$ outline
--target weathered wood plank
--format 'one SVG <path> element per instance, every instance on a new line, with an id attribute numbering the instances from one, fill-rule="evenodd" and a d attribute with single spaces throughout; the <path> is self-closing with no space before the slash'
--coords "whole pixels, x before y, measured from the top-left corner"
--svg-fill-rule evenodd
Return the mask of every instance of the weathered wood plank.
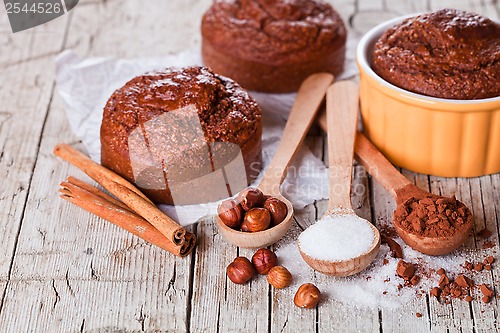
<path id="1" fill-rule="evenodd" d="M 201 17 L 204 12 L 211 4 L 212 0 L 190 1 L 109 1 L 75 8 L 74 19 L 69 32 L 68 48 L 75 49 L 81 56 L 88 56 L 145 57 L 161 56 L 189 49 L 199 50 L 201 40 L 200 31 Z"/>
<path id="2" fill-rule="evenodd" d="M 1 316 L 7 318 L 18 311 L 15 306 L 23 295 L 21 291 L 26 281 L 46 281 L 50 279 L 61 280 L 67 277 L 81 281 L 96 281 L 113 282 L 118 291 L 117 298 L 127 299 L 127 285 L 139 284 L 144 286 L 143 292 L 150 302 L 143 302 L 138 297 L 119 304 L 102 300 L 99 295 L 112 293 L 115 287 L 110 284 L 90 284 L 86 292 L 96 297 L 83 299 L 73 311 L 77 313 L 78 307 L 96 309 L 84 317 L 88 324 L 94 323 L 96 327 L 107 322 L 116 323 L 113 327 L 124 329 L 135 327 L 121 317 L 136 317 L 140 308 L 144 315 L 150 314 L 150 319 L 144 321 L 144 327 L 151 330 L 156 329 L 176 331 L 185 330 L 188 324 L 187 316 L 190 287 L 191 259 L 175 259 L 169 254 L 148 245 L 131 235 L 56 198 L 58 183 L 71 173 L 81 175 L 77 170 L 52 157 L 52 150 L 55 144 L 61 141 L 74 142 L 75 138 L 71 132 L 64 115 L 62 103 L 56 98 L 55 107 L 51 108 L 32 181 L 33 187 L 28 200 L 24 222 L 12 271 L 12 279 L 19 282 L 8 286 L 9 290 Z M 110 13 L 119 17 L 134 15 L 124 29 L 134 30 L 134 21 L 158 22 L 164 16 L 163 9 L 173 15 L 178 9 L 187 12 L 187 3 L 171 3 L 160 11 L 145 12 L 135 8 L 117 6 L 116 11 L 103 7 L 115 5 L 112 2 L 76 7 L 73 30 L 69 34 L 69 44 L 73 44 L 83 36 L 99 43 L 104 39 L 104 43 L 113 48 L 123 45 L 120 56 L 137 56 L 143 51 L 140 38 L 127 40 L 132 43 L 127 44 L 117 35 L 109 36 L 96 31 L 94 35 L 88 33 L 88 27 L 100 27 L 98 22 L 90 24 L 89 20 L 96 21 L 105 20 Z M 53 83 L 53 67 L 47 66 L 48 58 L 36 64 L 50 73 L 50 78 L 44 78 L 43 82 L 52 88 Z M 40 325 L 36 318 L 44 314 L 35 312 L 22 323 L 33 330 Z M 62 321 L 63 313 L 53 312 L 46 314 L 49 321 Z M 178 35 L 176 31 L 168 30 L 169 22 L 164 20 L 165 30 L 161 37 Z M 23 121 L 30 134 L 37 133 L 32 123 Z M 107 319 L 103 321 L 103 313 L 99 312 L 101 305 L 108 308 Z M 38 143 L 25 140 L 25 144 L 37 149 Z M 104 31 L 115 31 L 119 35 L 122 30 L 112 29 L 104 24 Z M 33 101 L 33 96 L 22 97 L 24 103 Z M 44 45 L 55 45 L 47 40 L 50 36 L 43 38 Z M 88 54 L 95 55 L 100 49 L 89 49 Z M 186 47 L 179 41 L 175 46 L 182 48 Z M 21 152 L 14 155 L 22 158 Z M 25 173 L 31 176 L 31 169 Z M 141 33 L 145 34 L 146 26 Z"/>
<path id="3" fill-rule="evenodd" d="M 176 259 L 117 228 L 55 198 L 58 183 L 68 174 L 81 175 L 77 170 L 52 157 L 51 148 L 60 140 L 76 142 L 64 117 L 62 104 L 55 96 L 44 130 L 40 147 L 40 137 L 51 96 L 53 81 L 51 56 L 59 51 L 63 41 L 64 17 L 42 27 L 12 36 L 8 31 L 5 15 L 0 15 L 0 38 L 10 51 L 0 54 L 2 82 L 10 82 L 0 86 L 0 178 L 9 180 L 0 191 L 0 215 L 0 233 L 4 235 L 0 247 L 0 290 L 7 290 L 0 316 L 0 331 L 102 331 L 106 330 L 139 331 L 273 331 L 412 331 L 491 331 L 496 328 L 496 304 L 485 305 L 475 301 L 469 308 L 464 302 L 447 305 L 421 298 L 396 311 L 359 310 L 334 301 L 313 311 L 296 309 L 293 303 L 294 288 L 271 290 L 261 275 L 245 286 L 237 286 L 226 280 L 225 267 L 238 253 L 250 257 L 254 251 L 242 250 L 225 244 L 211 218 L 199 225 L 200 245 L 193 258 Z M 85 56 L 111 55 L 125 57 L 161 55 L 199 46 L 199 17 L 212 1 L 137 2 L 131 1 L 84 1 L 75 9 L 67 45 Z M 331 1 L 347 22 L 353 22 L 354 33 L 364 31 L 380 21 L 401 14 L 445 7 L 468 9 L 495 18 L 499 13 L 498 2 L 489 1 L 391 1 L 359 1 L 359 14 L 355 13 L 353 0 Z M 469 180 L 443 180 L 405 172 L 419 186 L 443 194 L 459 193 L 463 200 L 471 203 L 478 225 L 497 231 L 491 239 L 498 244 L 498 220 L 500 216 L 500 174 Z M 372 189 L 373 219 L 379 222 L 390 221 L 394 207 L 392 199 L 376 184 Z M 323 214 L 326 200 L 310 206 L 295 218 L 303 228 Z M 360 216 L 369 217 L 371 208 L 366 196 L 352 198 Z M 491 284 L 499 280 L 496 268 L 489 274 L 478 275 L 476 280 Z M 8 286 L 12 252 L 17 238 L 18 242 Z M 473 249 L 478 243 L 472 237 L 465 246 Z M 289 237 L 296 237 L 302 229 L 295 226 Z M 357 176 L 354 184 L 366 184 L 366 178 Z M 322 142 L 310 145 L 316 153 Z M 425 315 L 416 319 L 415 311 Z M 322 281 L 328 277 L 314 277 Z"/>
<path id="4" fill-rule="evenodd" d="M 434 0 L 430 0 L 430 8 L 432 11 L 444 8 L 451 8 L 464 10 L 474 12 L 481 14 L 488 15 L 482 12 L 481 3 L 480 1 L 462 0 L 440 0 L 438 1 Z"/>
<path id="5" fill-rule="evenodd" d="M 283 289 L 272 289 L 271 296 L 271 312 L 270 314 L 271 332 L 315 332 L 318 318 L 318 312 L 314 309 L 300 309 L 293 304 L 293 299 L 298 286 L 295 281 L 290 287 Z M 302 231 L 302 229 L 297 222 L 303 219 L 308 219 L 309 223 L 313 223 L 315 219 L 315 211 L 316 209 L 314 205 L 309 205 L 300 213 L 295 215 L 295 220 L 291 229 L 284 240 L 280 241 L 276 246 L 283 246 L 286 244 L 296 244 L 296 240 Z M 298 274 L 307 275 L 307 272 L 297 272 L 287 266 L 293 276 Z M 311 271 L 307 277 L 313 282 L 314 273 Z M 295 280 L 298 278 L 295 276 Z"/>
<path id="6" fill-rule="evenodd" d="M 250 260 L 254 252 L 253 250 L 240 249 L 227 243 L 219 232 L 214 219 L 206 219 L 198 225 L 199 244 L 196 253 L 196 258 L 194 268 L 194 275 L 193 294 L 191 305 L 190 332 L 268 331 L 268 285 L 264 276 L 256 276 L 249 283 L 242 285 L 236 285 L 229 280 L 226 275 L 226 267 L 238 256 L 245 256 Z"/>
<path id="7" fill-rule="evenodd" d="M 423 0 L 419 1 L 405 0 L 385 0 L 384 3 L 386 10 L 393 11 L 401 15 L 411 14 L 412 13 L 425 12 L 429 11 L 428 2 Z"/>
<path id="8" fill-rule="evenodd" d="M 106 326 L 125 329 L 142 326 L 132 318 L 144 316 L 144 327 L 152 330 L 156 328 L 175 331 L 186 329 L 191 262 L 190 258 L 179 259 L 98 218 L 57 198 L 58 184 L 69 174 L 81 176 L 80 171 L 53 156 L 52 149 L 61 140 L 69 142 L 75 140 L 66 121 L 61 103 L 57 99 L 51 109 L 45 129 L 33 178 L 33 186 L 28 198 L 27 207 L 37 207 L 26 211 L 12 270 L 11 279 L 3 310 L 0 315 L 0 324 L 8 322 L 7 318 L 14 313 L 19 314 L 18 304 L 22 304 L 25 293 L 33 293 L 32 288 L 42 288 L 39 302 L 47 302 L 47 297 L 53 294 L 51 280 L 59 281 L 63 285 L 81 284 L 86 287 L 72 308 L 66 302 L 74 302 L 71 292 L 59 293 L 62 309 L 55 311 L 40 307 L 33 305 L 32 312 L 25 320 L 17 323 L 35 331 L 44 322 L 64 323 L 67 327 L 79 328 L 82 321 L 86 320 L 86 327 L 102 328 Z M 67 324 L 65 316 L 69 313 L 78 314 L 78 319 Z M 34 282 L 39 282 L 38 286 L 30 287 Z M 80 313 L 79 308 L 90 310 Z M 33 295 L 31 301 L 39 301 Z M 40 317 L 45 318 L 42 322 L 38 321 Z"/>
<path id="9" fill-rule="evenodd" d="M 19 234 L 20 225 L 26 208 L 26 199 L 31 185 L 30 182 L 40 140 L 41 133 L 53 91 L 53 72 L 51 67 L 44 65 L 51 55 L 59 52 L 63 44 L 65 30 L 67 23 L 67 17 L 61 18 L 39 27 L 13 35 L 7 22 L 7 15 L 2 15 L 0 26 L 0 37 L 4 50 L 9 50 L 0 54 L 0 68 L 2 77 L 0 89 L 0 148 L 0 179 L 4 180 L 0 189 L 0 233 L 2 237 L 0 244 L 0 281 L 8 281 L 11 271 L 11 264 Z M 0 290 L 0 311 L 2 311 L 7 284 Z"/>
<path id="10" fill-rule="evenodd" d="M 148 284 L 142 280 L 128 281 L 75 280 L 71 278 L 61 280 L 57 279 L 13 281 L 9 286 L 5 305 L 9 310 L 8 314 L 4 312 L 1 317 L 3 332 L 154 332 L 182 332 L 185 324 L 182 315 L 175 313 L 166 313 L 162 311 L 167 303 L 171 302 L 168 295 L 172 293 L 172 287 L 168 280 L 169 276 L 157 275 L 148 278 Z M 178 294 L 183 290 L 176 290 Z"/>
<path id="11" fill-rule="evenodd" d="M 485 201 L 484 195 L 492 196 L 493 184 L 486 181 L 491 177 L 464 179 L 446 179 L 431 177 L 431 183 L 435 191 L 447 196 L 454 194 L 470 208 L 474 216 L 475 228 L 475 232 L 487 227 L 496 230 L 496 225 L 495 216 L 493 212 L 495 201 Z M 453 305 L 453 314 L 457 327 L 469 326 L 471 330 L 473 325 L 478 330 L 492 331 L 496 329 L 496 307 L 491 304 L 485 305 L 481 300 L 480 292 L 472 293 L 477 300 L 471 303 L 470 305 L 464 302 L 456 301 Z M 493 251 L 482 251 L 482 242 L 471 235 L 464 246 L 468 249 L 474 250 L 476 261 L 481 261 Z M 494 285 L 491 274 L 483 272 L 481 273 L 475 273 L 472 277 L 475 283 L 487 283 L 490 287 Z M 494 233 L 489 240 L 498 245 L 498 235 Z M 484 202 L 490 202 L 489 207 L 485 206 Z M 496 298 L 492 301 L 496 305 Z"/>
<path id="12" fill-rule="evenodd" d="M 401 15 L 398 11 L 387 6 L 383 0 L 371 1 L 373 0 L 357 0 L 355 3 L 355 8 L 350 18 L 349 22 L 354 32 L 361 36 L 375 26 L 385 21 Z"/>

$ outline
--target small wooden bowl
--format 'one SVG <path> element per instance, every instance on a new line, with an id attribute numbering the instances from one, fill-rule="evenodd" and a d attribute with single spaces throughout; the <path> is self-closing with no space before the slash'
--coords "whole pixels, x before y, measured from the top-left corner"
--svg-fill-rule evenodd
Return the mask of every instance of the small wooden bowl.
<path id="1" fill-rule="evenodd" d="M 226 241 L 233 245 L 245 248 L 260 248 L 268 246 L 275 243 L 283 237 L 287 232 L 289 230 L 293 220 L 293 208 L 291 203 L 287 199 L 280 195 L 271 195 L 284 202 L 287 206 L 288 211 L 286 217 L 280 224 L 260 232 L 244 232 L 230 228 L 221 221 L 217 214 L 217 225 L 219 229 Z"/>

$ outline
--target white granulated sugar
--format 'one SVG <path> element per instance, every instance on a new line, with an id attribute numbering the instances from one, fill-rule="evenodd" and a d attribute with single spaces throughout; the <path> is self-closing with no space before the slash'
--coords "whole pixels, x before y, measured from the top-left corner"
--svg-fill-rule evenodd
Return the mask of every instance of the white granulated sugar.
<path id="1" fill-rule="evenodd" d="M 375 235 L 373 230 L 367 221 L 353 214 L 348 214 L 344 215 L 338 214 L 330 216 L 326 216 L 305 230 L 299 237 L 299 245 L 302 252 L 313 258 L 321 260 L 335 261 L 351 259 L 359 256 L 369 250 L 373 243 Z"/>
<path id="2" fill-rule="evenodd" d="M 493 249 L 472 251 L 463 249 L 458 250 L 451 254 L 443 256 L 427 256 L 412 249 L 399 239 L 394 239 L 402 246 L 405 261 L 413 263 L 417 266 L 416 274 L 422 278 L 417 286 L 404 286 L 404 280 L 396 275 L 396 267 L 399 259 L 390 257 L 389 248 L 386 244 L 382 244 L 379 252 L 373 263 L 360 273 L 350 277 L 331 277 L 316 272 L 303 261 L 297 245 L 292 236 L 282 241 L 276 252 L 281 265 L 288 268 L 294 277 L 292 288 L 297 288 L 304 283 L 314 283 L 326 297 L 325 304 L 338 302 L 360 308 L 385 309 L 392 309 L 405 306 L 419 296 L 425 295 L 434 287 L 438 285 L 439 275 L 434 272 L 443 267 L 451 279 L 462 273 L 468 274 L 462 266 L 466 260 L 473 262 L 482 261 L 485 257 L 496 253 Z M 403 285 L 400 289 L 397 285 Z"/>

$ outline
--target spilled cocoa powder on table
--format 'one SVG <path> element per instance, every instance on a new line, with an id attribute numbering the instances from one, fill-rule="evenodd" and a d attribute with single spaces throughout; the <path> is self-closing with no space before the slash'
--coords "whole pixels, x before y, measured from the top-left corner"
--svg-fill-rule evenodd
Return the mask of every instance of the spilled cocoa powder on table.
<path id="1" fill-rule="evenodd" d="M 449 305 L 451 299 L 460 299 L 469 302 L 473 301 L 472 291 L 474 288 L 479 289 L 482 295 L 481 300 L 485 303 L 490 303 L 494 295 L 492 288 L 485 284 L 476 285 L 472 279 L 464 274 L 459 274 L 454 280 L 449 278 L 443 267 L 435 273 L 440 275 L 438 286 L 434 287 L 430 292 L 430 295 L 442 300 Z M 482 261 L 475 264 L 466 261 L 464 264 L 464 268 L 471 272 L 473 271 L 480 272 L 481 270 L 474 269 L 479 265 L 489 265 L 490 267 L 494 260 L 493 256 L 489 256 Z"/>
<path id="2" fill-rule="evenodd" d="M 459 274 L 455 279 L 451 279 L 443 268 L 434 272 L 441 276 L 437 286 L 430 290 L 430 295 L 439 299 L 448 304 L 451 302 L 451 299 L 460 299 L 469 302 L 473 301 L 472 291 L 474 288 L 479 289 L 482 295 L 481 300 L 485 303 L 490 303 L 494 295 L 493 289 L 486 284 L 476 285 L 472 279 L 464 274 Z M 430 277 L 431 272 L 425 272 L 421 275 L 416 275 L 417 269 L 416 265 L 403 260 L 399 260 L 396 271 L 397 275 L 404 280 L 404 285 L 409 287 L 418 285 L 422 275 L 425 279 Z M 481 272 L 475 268 L 478 265 L 491 265 L 494 261 L 493 256 L 489 256 L 483 260 L 485 261 L 474 264 L 467 262 L 464 263 L 464 268 L 470 271 Z M 398 289 L 404 288 L 402 284 L 399 284 Z"/>
<path id="3" fill-rule="evenodd" d="M 429 294 L 445 303 L 449 304 L 452 299 L 459 299 L 467 302 L 471 302 L 476 298 L 485 303 L 490 303 L 494 296 L 494 292 L 492 288 L 486 284 L 476 284 L 473 280 L 473 275 L 478 274 L 483 271 L 490 271 L 495 260 L 493 256 L 487 256 L 483 261 L 472 263 L 466 260 L 462 266 L 464 271 L 458 274 L 453 278 L 442 268 L 436 271 L 427 269 L 408 261 L 403 260 L 403 253 L 401 248 L 393 237 L 397 237 L 395 231 L 391 227 L 381 228 L 381 234 L 382 242 L 389 246 L 391 257 L 400 259 L 396 268 L 396 275 L 405 282 L 398 285 L 398 289 L 418 286 L 422 279 L 428 279 L 434 274 L 438 274 L 439 278 L 438 285 L 430 290 Z M 485 228 L 479 232 L 482 238 L 487 238 L 491 236 L 491 232 Z M 480 292 L 481 296 L 477 295 L 476 291 Z M 426 293 L 422 289 L 420 293 Z M 417 317 L 422 317 L 417 314 Z"/>
<path id="4" fill-rule="evenodd" d="M 413 197 L 398 205 L 394 214 L 394 223 L 411 233 L 425 237 L 441 237 L 452 236 L 458 231 L 467 227 L 471 214 L 467 207 L 453 196 L 449 198 L 440 197 L 432 195 L 421 199 Z"/>

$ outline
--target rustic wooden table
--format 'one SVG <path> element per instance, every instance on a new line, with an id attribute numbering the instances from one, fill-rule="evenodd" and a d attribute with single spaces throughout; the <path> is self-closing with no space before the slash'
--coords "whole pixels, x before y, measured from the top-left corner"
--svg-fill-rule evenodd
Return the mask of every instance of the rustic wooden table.
<path id="1" fill-rule="evenodd" d="M 57 143 L 64 142 L 80 146 L 67 121 L 61 99 L 55 92 L 53 59 L 61 50 L 73 48 L 82 56 L 105 56 L 128 57 L 162 55 L 198 47 L 200 43 L 199 25 L 201 16 L 210 4 L 211 0 L 187 0 L 153 1 L 83 0 L 73 11 L 49 23 L 27 31 L 11 34 L 4 9 L 0 9 L 0 69 L 0 218 L 0 332 L 101 332 L 105 331 L 134 332 L 214 332 L 247 331 L 270 332 L 327 332 L 331 331 L 394 332 L 491 332 L 498 328 L 496 298 L 491 304 L 456 302 L 446 305 L 428 297 L 422 297 L 396 310 L 362 310 L 333 301 L 314 310 L 300 310 L 292 305 L 293 290 L 273 291 L 263 278 L 243 286 L 236 286 L 226 281 L 225 267 L 237 254 L 250 256 L 253 252 L 226 245 L 211 218 L 191 227 L 199 236 L 199 245 L 190 257 L 179 259 L 59 199 L 57 193 L 59 183 L 69 175 L 80 175 L 79 171 L 54 157 L 51 150 Z M 399 15 L 449 6 L 473 11 L 496 19 L 500 18 L 500 7 L 497 0 L 340 0 L 332 2 L 349 26 L 350 33 L 360 34 L 381 21 Z M 500 174 L 470 179 L 445 179 L 403 172 L 420 187 L 445 195 L 456 194 L 473 209 L 477 231 L 486 226 L 495 231 L 491 240 L 498 246 L 498 225 L 500 214 Z M 391 197 L 362 172 L 358 172 L 355 180 L 371 190 L 354 200 L 358 213 L 375 221 L 390 219 L 395 205 Z M 292 233 L 297 234 L 325 210 L 324 202 L 317 202 L 296 216 Z M 321 134 L 308 137 L 308 143 L 320 157 L 324 153 Z M 498 289 L 498 270 L 493 270 L 484 280 Z M 473 250 L 476 246 L 475 237 L 471 237 L 465 245 Z M 415 318 L 415 312 L 423 313 L 423 318 Z"/>

